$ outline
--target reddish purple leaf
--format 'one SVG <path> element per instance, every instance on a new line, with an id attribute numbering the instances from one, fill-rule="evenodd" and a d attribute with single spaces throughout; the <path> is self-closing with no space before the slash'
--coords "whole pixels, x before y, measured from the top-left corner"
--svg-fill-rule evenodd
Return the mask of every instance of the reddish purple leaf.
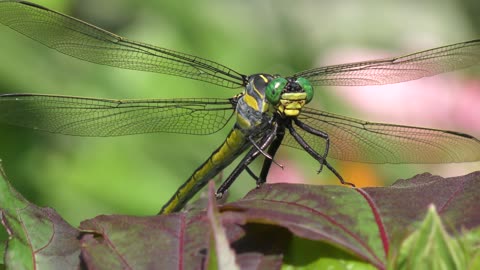
<path id="1" fill-rule="evenodd" d="M 12 268 L 37 266 L 49 269 L 76 269 L 81 266 L 96 269 L 131 268 L 140 269 L 202 269 L 207 266 L 211 247 L 212 225 L 225 229 L 224 235 L 235 254 L 236 261 L 242 269 L 281 269 L 283 256 L 291 253 L 292 239 L 304 239 L 309 242 L 296 241 L 296 248 L 322 241 L 327 249 L 333 246 L 354 255 L 348 260 L 364 260 L 381 269 L 385 268 L 389 248 L 397 252 L 399 240 L 405 237 L 424 217 L 429 205 L 435 204 L 444 222 L 449 228 L 453 235 L 458 234 L 461 228 L 471 229 L 480 227 L 480 171 L 466 176 L 446 179 L 426 174 L 420 175 L 408 181 L 399 181 L 391 187 L 356 189 L 340 186 L 321 186 L 282 184 L 267 185 L 252 191 L 244 199 L 220 206 L 220 214 L 213 210 L 210 223 L 206 211 L 195 210 L 167 215 L 149 217 L 113 216 L 101 216 L 82 222 L 79 230 L 72 228 L 51 209 L 38 207 L 29 203 L 10 186 L 6 180 L 0 178 L 0 209 L 4 226 L 12 237 L 6 250 L 5 263 Z M 308 258 L 295 263 L 316 260 L 311 251 Z M 210 194 L 210 208 L 215 205 Z M 290 256 L 288 260 L 295 260 L 296 256 Z"/>
<path id="2" fill-rule="evenodd" d="M 93 269 L 109 266 L 116 267 L 120 265 L 135 269 L 196 269 L 205 264 L 208 253 L 210 237 L 209 223 L 204 212 L 195 213 L 178 213 L 164 216 L 144 217 L 120 216 L 101 216 L 82 222 L 79 228 L 92 232 L 82 237 L 82 257 L 86 264 Z"/>
<path id="3" fill-rule="evenodd" d="M 410 232 L 415 228 L 412 224 L 423 219 L 430 204 L 435 205 L 443 222 L 452 233 L 454 229 L 457 233 L 461 228 L 471 229 L 480 225 L 480 172 L 476 172 L 463 176 L 448 178 L 444 178 L 426 173 L 414 177 L 408 180 L 399 180 L 390 187 L 366 188 L 364 190 L 371 198 L 379 212 L 386 227 L 390 239 L 401 240 Z"/>
<path id="4" fill-rule="evenodd" d="M 308 239 L 326 241 L 342 247 L 377 266 L 383 265 L 386 260 L 386 248 L 383 244 L 380 233 L 382 224 L 377 222 L 371 208 L 360 193 L 354 189 L 340 186 L 317 186 L 282 184 L 271 184 L 250 192 L 245 198 L 237 202 L 225 205 L 222 209 L 226 211 L 241 211 L 244 216 L 237 216 L 240 222 L 250 222 L 270 224 L 285 227 L 298 236 Z"/>
<path id="5" fill-rule="evenodd" d="M 311 240 L 322 240 L 340 247 L 380 268 L 384 268 L 391 240 L 403 238 L 408 229 L 414 229 L 414 223 L 424 218 L 429 204 L 435 203 L 446 223 L 457 229 L 461 227 L 471 228 L 480 226 L 480 194 L 480 171 L 466 176 L 446 179 L 428 174 L 420 175 L 408 181 L 399 181 L 392 187 L 356 189 L 339 186 L 319 186 L 280 184 L 266 185 L 259 189 L 251 191 L 244 199 L 222 206 L 223 213 L 229 217 L 232 224 L 258 223 L 278 225 L 287 228 L 296 235 Z"/>

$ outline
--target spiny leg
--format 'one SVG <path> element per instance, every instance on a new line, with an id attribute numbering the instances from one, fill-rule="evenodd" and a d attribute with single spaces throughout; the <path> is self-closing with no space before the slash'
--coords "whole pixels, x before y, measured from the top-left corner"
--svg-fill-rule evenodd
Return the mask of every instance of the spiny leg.
<path id="1" fill-rule="evenodd" d="M 242 171 L 246 169 L 249 174 L 255 179 L 257 178 L 253 172 L 248 168 L 248 165 L 257 157 L 262 153 L 255 147 L 252 147 L 242 160 L 232 172 L 229 176 L 222 184 L 218 189 L 216 195 L 217 199 L 221 198 L 223 195 L 229 188 L 237 178 L 240 174 Z M 269 140 L 264 140 L 261 145 L 260 147 L 266 148 L 269 145 L 265 143 Z"/>
<path id="2" fill-rule="evenodd" d="M 275 139 L 270 146 L 268 150 L 268 154 L 273 157 L 274 157 L 282 142 L 285 134 L 285 129 L 284 125 L 280 125 L 277 132 L 277 135 Z M 268 159 L 265 159 L 262 168 L 260 175 L 260 176 L 257 180 L 257 187 L 258 187 L 265 183 L 267 178 L 268 173 L 272 163 L 272 160 Z"/>
<path id="3" fill-rule="evenodd" d="M 341 183 L 345 185 L 349 185 L 353 187 L 355 187 L 355 185 L 353 183 L 349 182 L 343 180 L 343 178 L 337 170 L 330 164 L 325 160 L 325 163 L 324 163 L 327 168 L 339 179 Z"/>
<path id="4" fill-rule="evenodd" d="M 323 156 L 322 154 L 322 159 L 325 160 L 328 155 L 330 145 L 330 141 L 329 136 L 328 134 L 322 131 L 316 129 L 304 123 L 295 117 L 293 120 L 297 126 L 298 126 L 307 132 L 320 137 L 321 138 L 325 140 L 325 148 Z M 323 168 L 324 162 L 320 162 L 320 167 L 317 173 L 321 172 Z"/>
<path id="5" fill-rule="evenodd" d="M 289 121 L 286 125 L 290 133 L 301 146 L 314 158 L 318 161 L 323 163 L 339 180 L 342 184 L 347 185 L 351 185 L 349 186 L 355 187 L 356 186 L 352 183 L 345 181 L 341 175 L 329 164 L 325 158 L 324 158 L 313 149 L 296 131 L 291 124 Z"/>
<path id="6" fill-rule="evenodd" d="M 250 176 L 257 182 L 259 181 L 259 177 L 256 175 L 255 174 L 248 166 L 245 166 L 245 169 Z M 267 160 L 271 160 L 269 159 L 264 159 Z"/>
<path id="7" fill-rule="evenodd" d="M 266 178 L 270 169 L 272 162 L 279 166 L 283 171 L 284 167 L 284 166 L 279 164 L 273 159 L 279 147 L 280 146 L 284 136 L 283 132 L 280 138 L 277 136 L 268 149 L 267 153 L 263 155 L 265 156 L 264 162 L 262 166 L 262 170 L 260 176 L 258 176 L 247 166 L 246 165 L 245 169 L 250 176 L 256 181 L 257 187 L 258 188 L 259 187 L 266 182 Z"/>
<path id="8" fill-rule="evenodd" d="M 247 168 L 247 165 L 251 163 L 260 153 L 255 147 L 252 147 L 242 160 L 232 172 L 229 176 L 220 186 L 217 190 L 216 195 L 217 199 L 218 199 L 222 198 L 224 193 L 227 191 L 243 170 Z M 252 172 L 251 176 L 255 178 L 257 177 Z M 249 171 L 250 169 L 246 170 Z"/>
<path id="9" fill-rule="evenodd" d="M 259 150 L 255 147 L 253 146 L 242 160 L 218 189 L 216 194 L 217 198 L 221 198 L 225 192 L 226 192 L 243 170 L 245 170 L 250 163 L 262 152 L 259 151 L 260 148 L 262 151 L 265 149 L 273 142 L 276 136 L 278 126 L 273 124 L 273 129 L 266 135 L 262 138 L 259 145 Z"/>
<path id="10" fill-rule="evenodd" d="M 274 160 L 273 156 L 268 153 L 267 153 L 259 146 L 257 144 L 251 135 L 250 137 L 249 135 L 248 140 L 250 141 L 254 148 L 256 148 L 266 159 L 271 160 L 271 162 L 275 163 L 275 164 L 283 169 L 283 165 L 282 165 L 278 163 Z"/>

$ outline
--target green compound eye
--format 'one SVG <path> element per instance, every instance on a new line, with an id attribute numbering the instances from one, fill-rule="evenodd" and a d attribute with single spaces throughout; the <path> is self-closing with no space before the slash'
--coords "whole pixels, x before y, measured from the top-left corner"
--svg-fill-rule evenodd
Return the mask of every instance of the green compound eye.
<path id="1" fill-rule="evenodd" d="M 302 88 L 305 92 L 307 96 L 306 97 L 306 103 L 308 103 L 312 100 L 313 96 L 313 88 L 311 84 L 307 79 L 300 77 L 295 81 L 302 87 Z"/>
<path id="2" fill-rule="evenodd" d="M 269 82 L 267 86 L 265 91 L 266 93 L 266 97 L 269 103 L 273 105 L 277 105 L 280 99 L 281 95 L 283 89 L 287 83 L 287 81 L 285 78 L 279 77 L 280 78 L 276 78 Z"/>

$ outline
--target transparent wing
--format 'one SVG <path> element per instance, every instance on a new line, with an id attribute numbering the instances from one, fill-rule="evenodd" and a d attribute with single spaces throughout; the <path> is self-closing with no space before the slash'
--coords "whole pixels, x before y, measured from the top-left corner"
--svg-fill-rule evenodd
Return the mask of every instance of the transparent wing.
<path id="1" fill-rule="evenodd" d="M 170 50 L 142 43 L 129 40 L 74 18 L 25 1 L 0 1 L 0 22 L 18 32 L 62 53 L 90 62 L 127 69 L 153 72 L 179 76 L 202 81 L 230 88 L 237 88 L 243 86 L 245 76 L 225 66 L 209 60 Z"/>
<path id="2" fill-rule="evenodd" d="M 330 149 L 328 157 L 342 160 L 372 163 L 444 163 L 476 161 L 480 160 L 480 141 L 470 135 L 449 131 L 389 124 L 367 122 L 305 107 L 300 115 L 299 119 L 310 126 L 327 133 L 330 139 Z M 298 132 L 318 153 L 323 154 L 325 147 L 325 140 L 310 134 L 297 127 Z M 289 146 L 301 149 L 301 147 L 290 134 L 286 134 L 283 144 Z"/>
<path id="3" fill-rule="evenodd" d="M 0 95 L 0 122 L 55 133 L 79 136 L 117 136 L 144 133 L 162 132 L 204 135 L 216 132 L 225 126 L 234 113 L 234 106 L 230 99 L 215 99 L 211 98 L 197 99 L 160 99 L 126 100 L 101 99 L 63 96 L 25 94 L 11 94 L 7 95 Z"/>
<path id="4" fill-rule="evenodd" d="M 480 40 L 468 41 L 415 53 L 400 57 L 378 60 L 352 63 L 315 68 L 294 74 L 293 77 L 303 77 L 308 79 L 313 85 L 346 86 L 381 85 L 401 82 L 418 79 L 424 77 L 463 68 L 480 63 Z"/>

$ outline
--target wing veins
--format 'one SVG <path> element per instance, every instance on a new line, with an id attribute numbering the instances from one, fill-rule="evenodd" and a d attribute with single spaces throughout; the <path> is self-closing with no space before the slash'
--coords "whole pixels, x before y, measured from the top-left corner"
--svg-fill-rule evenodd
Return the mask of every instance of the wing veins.
<path id="1" fill-rule="evenodd" d="M 116 67 L 167 74 L 204 81 L 229 88 L 237 88 L 244 85 L 245 76 L 225 66 L 210 60 L 143 43 L 132 41 L 80 20 L 35 4 L 24 2 L 6 1 L 0 3 L 0 22 L 18 32 L 62 53 L 87 61 L 100 64 L 109 64 Z M 95 57 L 99 55 L 97 51 L 86 51 L 91 44 L 95 44 L 100 48 L 111 53 L 108 57 Z M 77 49 L 72 51 L 61 42 L 70 38 L 70 44 L 75 44 Z M 134 64 L 128 64 L 124 58 L 130 58 Z M 184 72 L 189 69 L 195 69 L 199 72 Z M 122 61 L 114 62 L 115 58 L 121 58 Z M 70 48 L 76 47 L 69 44 Z"/>

